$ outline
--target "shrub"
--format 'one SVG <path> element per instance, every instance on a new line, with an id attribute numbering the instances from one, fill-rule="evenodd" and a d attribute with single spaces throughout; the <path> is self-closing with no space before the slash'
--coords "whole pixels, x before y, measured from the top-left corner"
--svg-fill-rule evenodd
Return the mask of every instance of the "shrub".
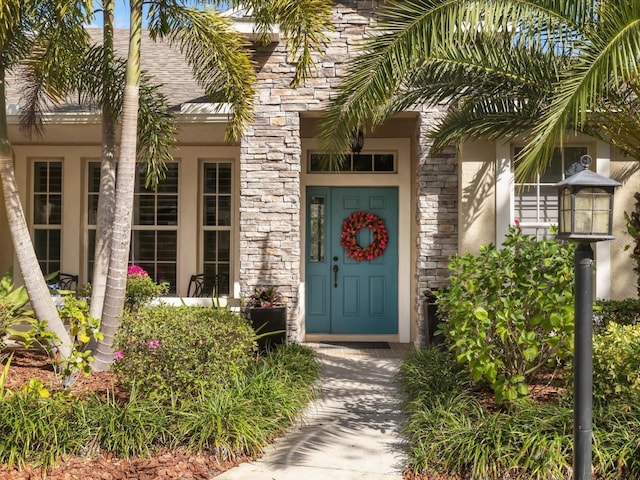
<path id="1" fill-rule="evenodd" d="M 4 348 L 7 334 L 15 335 L 20 337 L 24 337 L 24 332 L 17 331 L 13 327 L 21 323 L 33 325 L 35 321 L 34 313 L 25 307 L 29 301 L 29 296 L 24 286 L 15 288 L 12 279 L 12 274 L 10 270 L 0 278 L 0 353 Z"/>
<path id="2" fill-rule="evenodd" d="M 136 309 L 149 304 L 154 299 L 160 296 L 168 294 L 169 284 L 165 282 L 158 284 L 151 278 L 145 270 L 138 266 L 133 265 L 128 267 L 125 297 L 125 306 L 130 309 Z"/>
<path id="3" fill-rule="evenodd" d="M 574 277 L 573 246 L 550 240 L 539 241 L 512 228 L 500 250 L 493 245 L 481 246 L 479 255 L 459 255 L 452 258 L 449 267 L 452 272 L 449 289 L 438 295 L 439 309 L 446 318 L 445 332 L 458 361 L 466 363 L 475 382 L 486 381 L 494 391 L 497 401 L 511 400 L 528 394 L 527 379 L 542 367 L 565 358 L 570 354 L 573 343 L 573 323 L 574 309 L 573 284 Z"/>
<path id="4" fill-rule="evenodd" d="M 171 393 L 182 394 L 194 394 L 202 389 L 213 389 L 239 373 L 245 371 L 251 361 L 252 353 L 255 348 L 254 333 L 247 320 L 235 313 L 222 309 L 183 306 L 179 307 L 160 306 L 156 307 L 143 307 L 136 311 L 125 314 L 115 338 L 114 347 L 117 356 L 112 370 L 122 373 L 125 382 L 130 388 L 134 386 L 142 395 L 157 394 L 166 399 Z"/>
<path id="5" fill-rule="evenodd" d="M 615 399 L 621 402 L 627 402 L 633 397 L 640 398 L 640 325 L 618 325 L 614 323 L 609 323 L 602 334 L 595 335 L 593 345 L 593 371 L 594 401 L 610 402 Z"/>
<path id="6" fill-rule="evenodd" d="M 640 322 L 640 299 L 634 298 L 628 298 L 623 300 L 596 300 L 594 308 L 594 322 L 596 332 L 603 330 L 609 323 L 615 323 L 619 325 L 631 325 Z"/>

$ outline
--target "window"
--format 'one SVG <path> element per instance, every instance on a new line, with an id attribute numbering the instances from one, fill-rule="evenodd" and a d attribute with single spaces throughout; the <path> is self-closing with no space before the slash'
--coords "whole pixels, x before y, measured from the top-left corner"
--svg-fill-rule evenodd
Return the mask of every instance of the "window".
<path id="1" fill-rule="evenodd" d="M 325 208 L 325 197 L 313 196 L 310 201 L 309 212 L 310 231 L 309 248 L 309 262 L 319 263 L 324 262 L 325 256 L 325 223 L 326 219 Z"/>
<path id="2" fill-rule="evenodd" d="M 217 162 L 207 161 L 202 164 L 201 228 L 202 234 L 202 254 L 205 292 L 213 292 L 217 295 L 222 296 L 230 295 L 231 287 L 231 244 L 233 220 L 232 191 L 232 162 L 222 161 Z"/>
<path id="3" fill-rule="evenodd" d="M 62 162 L 54 160 L 37 160 L 33 164 L 33 238 L 35 251 L 43 273 L 48 274 L 60 271 L 61 257 L 62 209 Z"/>
<path id="4" fill-rule="evenodd" d="M 564 147 L 564 156 L 559 148 L 555 149 L 553 157 L 547 169 L 542 174 L 538 174 L 535 181 L 515 184 L 513 212 L 512 219 L 519 219 L 520 227 L 525 234 L 534 235 L 539 238 L 545 237 L 551 225 L 557 225 L 558 209 L 558 192 L 555 184 L 572 174 L 574 166 L 587 151 L 587 147 Z M 522 149 L 518 146 L 514 151 L 514 156 Z"/>
<path id="5" fill-rule="evenodd" d="M 344 159 L 339 172 L 346 173 L 396 173 L 396 155 L 393 153 L 377 153 L 373 154 L 349 154 L 345 155 Z M 309 158 L 309 173 L 331 172 L 327 155 L 319 153 L 310 153 Z"/>
<path id="6" fill-rule="evenodd" d="M 177 284 L 177 239 L 178 217 L 178 181 L 179 167 L 177 162 L 167 163 L 167 177 L 154 189 L 145 187 L 144 173 L 140 171 L 136 172 L 134 199 L 134 205 L 129 262 L 145 269 L 156 282 L 168 282 L 170 286 L 169 292 L 175 293 Z M 93 271 L 97 208 L 100 177 L 100 163 L 90 161 L 88 169 L 88 217 L 89 239 L 88 257 L 89 279 Z"/>

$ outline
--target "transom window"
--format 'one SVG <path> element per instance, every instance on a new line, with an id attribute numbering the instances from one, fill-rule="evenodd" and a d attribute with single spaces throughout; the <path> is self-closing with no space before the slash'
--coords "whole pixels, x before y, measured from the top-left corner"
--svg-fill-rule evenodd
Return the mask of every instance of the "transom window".
<path id="1" fill-rule="evenodd" d="M 36 254 L 43 273 L 48 274 L 60 271 L 61 251 L 62 216 L 62 186 L 63 164 L 58 160 L 38 160 L 33 162 L 33 241 Z"/>
<path id="2" fill-rule="evenodd" d="M 202 163 L 201 209 L 202 253 L 204 276 L 204 291 L 219 296 L 229 296 L 231 289 L 231 244 L 233 220 L 232 189 L 232 163 L 227 161 L 207 161 Z"/>
<path id="3" fill-rule="evenodd" d="M 572 169 L 582 156 L 587 154 L 587 148 L 582 146 L 563 147 L 563 153 L 559 148 L 555 149 L 553 157 L 548 167 L 542 174 L 538 174 L 533 182 L 515 183 L 514 193 L 513 218 L 520 222 L 520 227 L 524 234 L 534 235 L 538 238 L 544 238 L 552 225 L 557 225 L 558 213 L 558 192 L 555 184 L 573 173 Z M 517 146 L 514 150 L 514 157 L 522 148 Z"/>
<path id="4" fill-rule="evenodd" d="M 178 162 L 167 163 L 166 178 L 160 182 L 156 188 L 145 188 L 144 172 L 136 172 L 132 229 L 129 262 L 144 268 L 156 282 L 169 282 L 171 294 L 176 292 L 177 278 L 177 239 L 178 217 L 178 184 L 179 166 Z M 94 260 L 97 207 L 100 178 L 100 162 L 90 162 L 88 169 L 88 226 L 89 230 L 88 267 L 88 279 L 92 275 Z"/>
<path id="5" fill-rule="evenodd" d="M 343 173 L 397 173 L 396 158 L 395 153 L 385 152 L 379 153 L 357 154 L 346 154 L 339 171 Z M 327 154 L 319 153 L 310 153 L 309 158 L 308 171 L 311 173 L 325 173 L 334 172 L 329 167 L 329 158 Z"/>

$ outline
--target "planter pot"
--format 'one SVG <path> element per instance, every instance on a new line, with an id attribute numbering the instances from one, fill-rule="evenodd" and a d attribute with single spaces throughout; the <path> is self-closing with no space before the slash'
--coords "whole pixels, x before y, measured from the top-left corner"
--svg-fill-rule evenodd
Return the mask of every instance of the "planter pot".
<path id="1" fill-rule="evenodd" d="M 438 325 L 441 321 L 437 305 L 434 301 L 425 301 L 423 304 L 423 316 L 425 324 L 426 340 L 427 346 L 435 346 L 443 344 L 444 339 L 442 334 L 436 335 Z"/>
<path id="2" fill-rule="evenodd" d="M 265 308 L 252 308 L 248 311 L 252 326 L 258 335 L 268 334 L 258 339 L 258 346 L 262 352 L 272 346 L 285 343 L 286 337 L 287 308 L 283 307 Z"/>

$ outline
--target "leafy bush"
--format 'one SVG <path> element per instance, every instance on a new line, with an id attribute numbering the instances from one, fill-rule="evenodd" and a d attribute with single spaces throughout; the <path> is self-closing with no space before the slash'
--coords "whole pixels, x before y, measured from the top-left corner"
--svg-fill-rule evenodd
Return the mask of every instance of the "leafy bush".
<path id="1" fill-rule="evenodd" d="M 17 331 L 14 327 L 21 323 L 32 324 L 36 321 L 33 312 L 25 308 L 30 299 L 24 286 L 15 288 L 12 279 L 12 274 L 9 270 L 5 275 L 0 278 L 0 353 L 4 348 L 7 334 L 11 334 L 20 337 L 24 336 L 24 332 Z"/>
<path id="2" fill-rule="evenodd" d="M 112 370 L 122 373 L 125 382 L 131 389 L 134 385 L 141 395 L 156 394 L 168 399 L 172 392 L 178 394 L 194 394 L 203 389 L 213 389 L 225 383 L 229 378 L 245 371 L 250 363 L 255 346 L 253 330 L 245 318 L 228 310 L 185 306 L 180 307 L 161 306 L 157 307 L 143 307 L 136 311 L 125 314 L 115 338 L 114 347 L 117 356 Z"/>
<path id="3" fill-rule="evenodd" d="M 138 266 L 133 265 L 128 267 L 125 297 L 125 306 L 130 309 L 136 309 L 149 304 L 153 299 L 167 294 L 169 289 L 169 284 L 165 282 L 158 284 L 151 278 L 145 270 Z"/>
<path id="4" fill-rule="evenodd" d="M 615 323 L 619 325 L 632 325 L 640 322 L 640 299 L 634 298 L 628 298 L 623 300 L 596 300 L 594 308 L 594 324 L 596 332 L 600 331 L 610 323 Z"/>
<path id="5" fill-rule="evenodd" d="M 618 325 L 614 323 L 609 323 L 604 332 L 595 336 L 593 344 L 593 374 L 594 400 L 608 402 L 615 400 L 626 402 L 633 398 L 640 399 L 640 325 Z"/>
<path id="6" fill-rule="evenodd" d="M 528 394 L 527 379 L 542 367 L 565 358 L 570 354 L 573 344 L 573 324 L 574 308 L 573 285 L 574 277 L 573 246 L 550 240 L 539 241 L 512 227 L 500 250 L 493 245 L 481 246 L 479 255 L 459 255 L 452 258 L 449 267 L 452 272 L 449 289 L 438 295 L 439 308 L 446 320 L 445 331 L 458 360 L 468 364 L 474 382 L 487 381 L 494 391 L 497 401 L 508 401 Z"/>

